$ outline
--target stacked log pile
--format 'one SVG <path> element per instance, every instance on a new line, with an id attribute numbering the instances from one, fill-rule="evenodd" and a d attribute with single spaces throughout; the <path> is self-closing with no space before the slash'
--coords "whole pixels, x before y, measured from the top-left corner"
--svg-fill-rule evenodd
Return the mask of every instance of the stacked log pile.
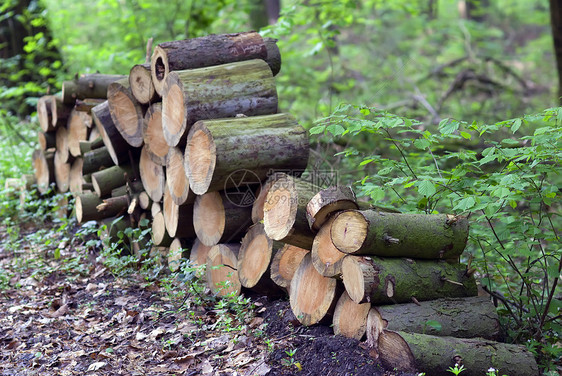
<path id="1" fill-rule="evenodd" d="M 426 371 L 436 375 L 455 363 L 464 363 L 470 374 L 479 374 L 481 367 L 493 366 L 513 376 L 537 374 L 535 360 L 522 348 L 499 343 L 499 326 L 493 303 L 478 295 L 473 270 L 458 262 L 468 239 L 468 219 L 450 215 L 421 215 L 384 211 L 357 201 L 351 188 L 336 186 L 323 189 L 300 176 L 308 165 L 309 148 L 307 132 L 290 114 L 278 113 L 275 77 L 282 61 L 274 39 L 265 39 L 253 31 L 163 43 L 157 46 L 149 62 L 132 66 L 129 76 L 87 75 L 64 83 L 62 95 L 42 97 L 37 106 L 42 130 L 39 139 L 41 148 L 33 156 L 39 190 L 44 193 L 53 182 L 59 192 L 71 191 L 75 198 L 75 214 L 79 223 L 92 220 L 112 224 L 105 235 L 114 238 L 118 226 L 138 226 L 148 218 L 152 236 L 152 255 L 163 255 L 171 271 L 177 271 L 187 257 L 194 265 L 207 265 L 204 277 L 212 294 L 241 294 L 246 288 L 270 296 L 289 295 L 291 307 L 298 321 L 305 325 L 332 323 L 335 333 L 361 340 L 365 335 L 373 355 L 392 368 Z M 131 249 L 138 251 L 146 246 L 131 238 Z M 440 346 L 447 351 L 428 357 Z"/>

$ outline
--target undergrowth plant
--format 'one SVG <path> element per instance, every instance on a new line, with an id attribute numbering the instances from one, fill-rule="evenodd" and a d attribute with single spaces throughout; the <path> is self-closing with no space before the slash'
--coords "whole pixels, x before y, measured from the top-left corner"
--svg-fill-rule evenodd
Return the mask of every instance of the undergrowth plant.
<path id="1" fill-rule="evenodd" d="M 364 106 L 340 105 L 332 115 L 321 120 L 309 131 L 313 134 L 325 134 L 324 138 L 339 138 L 338 143 L 347 142 L 349 146 L 340 154 L 344 156 L 344 169 L 355 171 L 347 176 L 355 176 L 357 191 L 379 206 L 391 206 L 403 212 L 444 213 L 470 217 L 469 243 L 462 260 L 476 269 L 481 286 L 495 299 L 509 341 L 526 344 L 537 357 L 543 370 L 552 370 L 562 355 L 562 349 L 559 345 L 562 331 L 562 291 L 559 281 L 562 270 L 562 253 L 560 245 L 562 179 L 560 165 L 562 157 L 562 108 L 550 108 L 541 113 L 489 124 L 448 119 L 441 121 L 437 129 L 431 129 L 418 121 Z M 374 150 L 362 146 L 366 143 L 377 146 Z"/>

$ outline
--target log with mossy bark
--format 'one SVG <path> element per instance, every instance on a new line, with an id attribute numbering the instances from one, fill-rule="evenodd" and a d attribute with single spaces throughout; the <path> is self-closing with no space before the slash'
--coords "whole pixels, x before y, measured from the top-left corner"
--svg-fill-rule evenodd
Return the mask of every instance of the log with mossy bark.
<path id="1" fill-rule="evenodd" d="M 268 62 L 274 76 L 279 72 L 281 61 L 279 52 L 275 40 L 268 37 L 267 42 L 257 33 L 252 31 L 243 33 L 212 35 L 196 38 L 161 43 L 155 49 L 151 59 L 151 71 L 153 84 L 157 93 L 163 95 L 166 78 L 173 71 L 207 67 L 254 59 L 262 59 Z"/>
<path id="2" fill-rule="evenodd" d="M 263 181 L 274 170 L 289 170 L 304 171 L 308 163 L 309 145 L 307 131 L 289 114 L 275 114 L 271 115 L 211 120 L 201 120 L 194 124 L 188 134 L 185 155 L 185 165 L 192 191 L 198 194 L 236 187 L 243 183 Z"/>
<path id="3" fill-rule="evenodd" d="M 417 333 L 397 332 L 385 330 L 379 336 L 377 347 L 379 358 L 387 368 L 410 372 L 424 372 L 428 375 L 437 376 L 446 376 L 450 375 L 449 367 L 464 366 L 463 376 L 480 376 L 488 374 L 490 368 L 493 368 L 498 375 L 521 376 L 539 376 L 539 370 L 533 354 L 524 346 L 502 343 L 481 339 L 467 339 L 451 337 L 441 337 Z"/>
<path id="4" fill-rule="evenodd" d="M 317 271 L 322 275 L 326 277 L 341 277 L 343 260 L 348 255 L 338 250 L 333 243 L 330 234 L 330 230 L 334 218 L 332 215 L 324 224 L 320 229 L 314 238 L 311 253 L 312 262 Z"/>
<path id="5" fill-rule="evenodd" d="M 196 234 L 194 227 L 194 221 L 195 217 L 194 210 L 194 206 L 193 202 L 186 202 L 181 205 L 177 205 L 174 201 L 167 187 L 165 189 L 163 200 L 163 211 L 165 222 L 167 232 L 173 237 L 188 238 L 195 238 Z"/>
<path id="6" fill-rule="evenodd" d="M 131 166 L 114 166 L 92 173 L 92 184 L 97 195 L 102 198 L 110 195 L 113 189 L 123 186 L 129 181 L 133 179 L 133 170 Z"/>
<path id="7" fill-rule="evenodd" d="M 110 113 L 108 101 L 104 101 L 103 103 L 92 108 L 92 116 L 97 129 L 100 134 L 103 141 L 108 150 L 115 165 L 126 164 L 131 164 L 131 155 L 135 155 L 139 153 L 135 150 L 131 150 L 130 145 L 125 140 L 116 127 Z"/>
<path id="8" fill-rule="evenodd" d="M 180 238 L 175 237 L 169 247 L 167 255 L 167 265 L 171 272 L 175 272 L 179 270 L 182 262 L 189 259 L 190 249 L 192 242 L 190 239 Z"/>
<path id="9" fill-rule="evenodd" d="M 367 318 L 372 305 L 369 303 L 362 303 L 358 304 L 351 299 L 345 290 L 341 295 L 336 304 L 334 312 L 332 324 L 335 335 L 340 335 L 358 340 L 362 339 L 366 332 L 367 324 Z"/>
<path id="10" fill-rule="evenodd" d="M 211 192 L 196 197 L 195 202 L 193 216 L 193 223 L 197 236 L 203 244 L 210 246 L 221 243 L 232 243 L 240 240 L 245 233 L 247 229 L 251 224 L 251 201 L 248 207 L 248 204 L 240 200 L 244 198 L 238 191 L 221 191 L 219 192 Z"/>
<path id="11" fill-rule="evenodd" d="M 260 59 L 197 69 L 172 72 L 168 75 L 162 97 L 162 121 L 164 136 L 169 146 L 184 145 L 190 128 L 196 122 L 204 119 L 233 117 L 239 114 L 250 116 L 273 114 L 277 112 L 277 96 L 275 81 L 267 64 Z"/>
<path id="12" fill-rule="evenodd" d="M 79 142 L 79 146 L 81 155 L 84 156 L 84 154 L 91 151 L 105 146 L 103 140 L 101 136 L 92 140 L 92 141 L 88 140 L 84 140 Z M 97 128 L 94 128 L 96 132 L 97 132 Z"/>
<path id="13" fill-rule="evenodd" d="M 162 104 L 158 102 L 151 105 L 146 112 L 143 122 L 143 136 L 145 147 L 147 147 L 150 158 L 156 163 L 162 166 L 166 165 L 166 160 L 169 150 L 169 146 L 164 137 L 162 125 Z"/>
<path id="14" fill-rule="evenodd" d="M 306 207 L 311 198 L 321 189 L 309 182 L 302 179 L 290 176 L 286 174 L 278 174 L 275 182 L 269 189 L 264 207 L 264 223 L 266 234 L 274 240 L 304 248 L 311 249 L 314 239 L 314 234 L 309 227 L 306 215 Z"/>
<path id="15" fill-rule="evenodd" d="M 83 160 L 82 171 L 83 175 L 86 175 L 114 166 L 114 163 L 109 152 L 108 148 L 104 146 L 90 151 L 83 154 Z"/>
<path id="16" fill-rule="evenodd" d="M 95 98 L 102 99 L 106 99 L 108 87 L 111 83 L 128 77 L 121 75 L 89 74 L 78 76 L 73 80 L 64 81 L 62 87 L 62 101 L 66 104 L 74 104 L 77 99 Z"/>
<path id="17" fill-rule="evenodd" d="M 34 150 L 32 157 L 32 163 L 39 193 L 43 194 L 47 193 L 51 184 L 55 182 L 55 178 L 54 161 L 55 151 L 52 149 L 50 149 L 45 151 L 41 150 Z"/>
<path id="18" fill-rule="evenodd" d="M 77 157 L 81 156 L 80 141 L 87 141 L 90 131 L 92 120 L 91 116 L 86 113 L 73 110 L 68 121 L 67 127 L 68 129 L 68 146 L 69 152 L 72 156 Z"/>
<path id="19" fill-rule="evenodd" d="M 105 199 L 102 199 L 94 193 L 84 193 L 76 196 L 75 207 L 75 212 L 78 223 L 81 223 L 92 220 L 100 220 L 111 217 L 119 216 L 126 213 L 129 203 L 129 199 L 127 196 L 113 197 Z"/>
<path id="20" fill-rule="evenodd" d="M 139 172 L 145 191 L 154 202 L 158 202 L 162 200 L 165 186 L 166 185 L 164 168 L 160 165 L 156 163 L 151 159 L 146 145 L 144 145 L 141 151 L 139 162 Z"/>
<path id="21" fill-rule="evenodd" d="M 444 261 L 416 260 L 400 258 L 389 258 L 365 257 L 348 255 L 342 262 L 342 277 L 346 290 L 352 299 L 357 303 L 370 302 L 375 305 L 430 300 L 448 297 L 465 297 L 477 295 L 477 287 L 473 276 L 468 273 L 465 265 L 459 264 L 450 264 Z"/>
<path id="22" fill-rule="evenodd" d="M 438 259 L 453 260 L 458 258 L 465 248 L 468 237 L 468 219 L 462 216 L 388 213 L 372 210 L 348 210 L 337 214 L 331 228 L 331 235 L 334 245 L 344 253 L 360 255 L 372 255 L 384 257 L 407 257 L 423 259 Z"/>
<path id="23" fill-rule="evenodd" d="M 188 178 L 184 165 L 184 156 L 182 151 L 177 147 L 170 147 L 166 161 L 166 183 L 173 200 L 177 205 L 181 205 L 188 201 L 193 202 L 195 197 L 194 193 L 190 189 L 191 182 Z"/>
<path id="24" fill-rule="evenodd" d="M 299 266 L 304 256 L 311 252 L 310 251 L 293 245 L 285 244 L 282 248 L 277 251 L 273 257 L 270 269 L 270 275 L 273 282 L 284 289 L 289 290 L 290 288 L 291 281 L 296 270 Z"/>
<path id="25" fill-rule="evenodd" d="M 137 64 L 132 67 L 129 74 L 129 84 L 134 97 L 140 104 L 150 104 L 158 100 L 159 96 L 154 87 L 152 81 L 150 64 L 146 63 L 144 64 Z"/>
<path id="26" fill-rule="evenodd" d="M 134 147 L 140 147 L 143 143 L 143 134 L 142 134 L 144 118 L 147 108 L 147 106 L 139 103 L 134 97 L 129 86 L 129 81 L 127 77 L 123 79 L 109 84 L 107 94 L 109 109 L 113 122 L 123 138 L 130 145 Z"/>
<path id="27" fill-rule="evenodd" d="M 207 255 L 206 262 L 207 266 L 206 271 L 206 280 L 208 285 L 212 292 L 220 296 L 234 295 L 235 296 L 239 295 L 241 291 L 241 285 L 238 277 L 237 266 L 237 259 L 239 252 L 240 244 L 236 243 L 231 243 L 227 244 L 219 244 L 212 246 Z"/>

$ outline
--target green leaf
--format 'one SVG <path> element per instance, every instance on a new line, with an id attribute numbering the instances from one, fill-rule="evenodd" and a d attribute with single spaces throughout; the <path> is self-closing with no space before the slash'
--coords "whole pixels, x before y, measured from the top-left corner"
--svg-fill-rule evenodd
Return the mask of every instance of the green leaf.
<path id="1" fill-rule="evenodd" d="M 327 127 L 327 130 L 335 136 L 340 136 L 346 130 L 341 125 L 337 124 L 332 124 Z"/>
<path id="2" fill-rule="evenodd" d="M 515 133 L 520 127 L 522 123 L 522 119 L 521 118 L 517 118 L 513 123 L 511 127 L 512 132 Z"/>
<path id="3" fill-rule="evenodd" d="M 320 126 L 316 126 L 312 128 L 309 130 L 310 134 L 319 134 L 324 132 L 325 128 L 325 126 L 321 125 Z"/>
<path id="4" fill-rule="evenodd" d="M 430 141 L 426 139 L 418 139 L 414 140 L 414 146 L 415 146 L 419 149 L 423 150 L 429 147 L 430 143 Z"/>
<path id="5" fill-rule="evenodd" d="M 451 134 L 457 131 L 459 127 L 460 123 L 458 121 L 450 119 L 443 119 L 439 124 L 439 129 L 442 134 Z"/>
<path id="6" fill-rule="evenodd" d="M 361 114 L 366 116 L 367 115 L 371 114 L 370 113 L 370 110 L 367 108 L 362 108 L 360 111 Z"/>
<path id="7" fill-rule="evenodd" d="M 469 133 L 465 131 L 461 131 L 460 134 L 463 138 L 470 140 L 472 138 L 472 134 Z"/>
<path id="8" fill-rule="evenodd" d="M 418 193 L 427 197 L 432 196 L 436 191 L 435 185 L 431 182 L 427 180 L 421 180 L 417 185 L 418 189 Z"/>
<path id="9" fill-rule="evenodd" d="M 462 199 L 459 202 L 454 208 L 453 210 L 457 210 L 464 211 L 471 209 L 475 204 L 475 201 L 473 197 L 469 196 Z"/>

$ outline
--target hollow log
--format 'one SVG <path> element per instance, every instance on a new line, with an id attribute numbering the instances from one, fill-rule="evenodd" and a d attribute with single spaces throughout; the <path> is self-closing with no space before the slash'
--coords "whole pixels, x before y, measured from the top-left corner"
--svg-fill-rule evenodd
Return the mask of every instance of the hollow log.
<path id="1" fill-rule="evenodd" d="M 313 265 L 309 253 L 307 253 L 302 260 L 295 272 L 291 281 L 290 290 L 290 305 L 293 312 L 298 321 L 306 326 L 312 325 L 320 322 L 326 316 L 333 312 L 336 300 L 340 296 L 336 296 L 337 282 L 335 279 L 321 276 L 316 270 Z"/>
<path id="2" fill-rule="evenodd" d="M 81 155 L 84 156 L 86 153 L 91 151 L 105 146 L 103 140 L 101 136 L 91 141 L 89 140 L 84 140 L 79 142 L 79 146 Z M 97 130 L 95 127 L 96 131 L 97 133 Z"/>
<path id="3" fill-rule="evenodd" d="M 305 255 L 311 251 L 293 245 L 285 244 L 282 248 L 277 251 L 273 257 L 270 270 L 271 270 L 270 274 L 272 281 L 281 287 L 290 290 L 291 281 L 295 272 L 296 271 Z"/>
<path id="4" fill-rule="evenodd" d="M 190 254 L 190 261 L 196 266 L 201 266 L 206 264 L 206 259 L 210 249 L 213 247 L 211 246 L 207 246 L 201 242 L 197 237 L 192 246 Z"/>
<path id="5" fill-rule="evenodd" d="M 304 180 L 284 174 L 279 174 L 277 179 L 269 190 L 264 207 L 264 222 L 266 234 L 274 240 L 308 249 L 312 248 L 314 238 L 314 234 L 309 227 L 306 215 L 306 207 L 311 198 L 320 190 L 320 188 Z"/>
<path id="6" fill-rule="evenodd" d="M 182 260 L 186 260 L 189 259 L 189 249 L 192 242 L 187 239 L 179 238 L 175 237 L 169 247 L 167 255 L 167 261 L 168 267 L 171 272 L 175 272 L 179 270 Z"/>
<path id="7" fill-rule="evenodd" d="M 263 60 L 251 60 L 242 62 L 197 69 L 172 72 L 168 75 L 162 97 L 162 123 L 165 140 L 171 146 L 184 145 L 190 128 L 196 122 L 204 119 L 233 117 L 239 114 L 250 116 L 273 114 L 277 112 L 277 94 L 274 79 L 268 66 Z"/>
<path id="8" fill-rule="evenodd" d="M 162 200 L 166 183 L 165 178 L 164 168 L 160 165 L 156 163 L 150 158 L 146 145 L 142 147 L 139 163 L 139 170 L 142 183 L 146 192 L 154 202 L 158 202 Z"/>
<path id="9" fill-rule="evenodd" d="M 274 76 L 279 72 L 281 59 L 275 40 L 269 39 L 267 45 L 259 34 L 254 31 L 234 34 L 210 35 L 204 37 L 161 43 L 155 49 L 151 59 L 151 66 L 152 82 L 158 94 L 163 95 L 166 78 L 171 71 L 200 68 L 253 59 L 262 59 L 267 61 Z M 271 57 L 271 63 L 268 58 L 268 51 Z"/>
<path id="10" fill-rule="evenodd" d="M 342 276 L 345 287 L 349 295 L 356 303 L 370 302 L 374 305 L 411 302 L 413 298 L 418 301 L 423 301 L 449 297 L 465 297 L 477 295 L 477 287 L 474 278 L 467 275 L 466 265 L 432 261 L 395 258 L 385 258 L 353 256 L 348 256 L 343 259 L 342 268 Z"/>
<path id="11" fill-rule="evenodd" d="M 241 285 L 238 278 L 237 265 L 237 256 L 239 252 L 240 245 L 235 243 L 230 244 L 219 244 L 215 245 L 210 249 L 206 260 L 207 268 L 206 277 L 207 283 L 212 292 L 220 296 L 234 295 L 235 296 L 239 295 L 241 291 Z"/>
<path id="12" fill-rule="evenodd" d="M 211 192 L 196 197 L 193 212 L 193 223 L 197 236 L 203 244 L 210 246 L 222 243 L 239 241 L 245 233 L 248 227 L 251 223 L 251 207 L 238 204 L 240 197 L 227 192 L 222 191 L 220 192 Z"/>
<path id="13" fill-rule="evenodd" d="M 333 319 L 333 324 L 334 334 L 356 339 L 361 340 L 366 333 L 367 323 L 367 317 L 371 308 L 371 303 L 363 303 L 359 304 L 354 302 L 345 291 L 341 295 L 336 304 Z"/>
<path id="14" fill-rule="evenodd" d="M 501 343 L 479 339 L 465 339 L 450 337 L 440 337 L 415 333 L 397 332 L 386 330 L 380 334 L 378 341 L 378 348 L 379 358 L 385 366 L 391 369 L 395 368 L 401 371 L 421 371 L 433 376 L 450 376 L 448 369 L 456 364 L 465 366 L 462 376 L 481 376 L 487 374 L 489 367 L 496 369 L 498 375 L 523 376 L 539 376 L 539 370 L 533 354 L 527 350 L 525 346 Z"/>
<path id="15" fill-rule="evenodd" d="M 43 132 L 52 132 L 56 130 L 52 123 L 52 119 L 51 106 L 52 96 L 48 95 L 39 98 L 37 104 L 37 114 L 40 127 Z"/>
<path id="16" fill-rule="evenodd" d="M 84 193 L 76 196 L 75 207 L 75 211 L 78 224 L 92 220 L 100 220 L 111 217 L 118 216 L 126 212 L 129 203 L 127 195 L 115 198 L 100 199 L 96 194 L 90 193 Z"/>
<path id="17" fill-rule="evenodd" d="M 82 193 L 83 189 L 83 185 L 87 181 L 84 179 L 82 170 L 84 161 L 83 158 L 76 158 L 72 164 L 69 173 L 69 188 L 70 192 L 74 195 Z"/>
<path id="18" fill-rule="evenodd" d="M 393 213 L 385 213 L 374 210 L 348 210 L 337 214 L 331 229 L 331 235 L 334 245 L 341 251 L 349 254 L 374 255 L 384 257 L 407 257 L 423 259 L 457 259 L 464 250 L 468 237 L 468 221 L 466 217 L 446 215 L 405 214 Z"/>
<path id="19" fill-rule="evenodd" d="M 241 184 L 259 183 L 275 170 L 304 170 L 308 164 L 309 151 L 308 132 L 298 124 L 293 116 L 288 114 L 275 114 L 272 115 L 213 120 L 200 120 L 192 126 L 187 137 L 187 144 L 185 152 L 185 166 L 193 192 L 198 194 L 237 187 Z"/>
<path id="20" fill-rule="evenodd" d="M 163 200 L 163 212 L 166 228 L 171 237 L 190 238 L 195 238 L 196 234 L 194 227 L 194 220 L 195 216 L 194 211 L 194 203 L 186 203 L 182 205 L 177 205 L 172 198 L 168 188 L 166 187 Z"/>
<path id="21" fill-rule="evenodd" d="M 355 194 L 351 188 L 346 186 L 333 186 L 321 190 L 312 197 L 306 206 L 307 211 L 306 215 L 310 228 L 315 232 L 319 231 L 322 226 L 327 220 L 330 215 L 336 212 L 351 209 L 358 209 L 359 207 L 357 203 Z"/>
<path id="22" fill-rule="evenodd" d="M 58 158 L 61 163 L 66 163 L 72 160 L 71 156 L 69 152 L 68 137 L 68 131 L 65 126 L 57 127 L 56 136 L 56 152 L 59 156 Z"/>
<path id="23" fill-rule="evenodd" d="M 160 98 L 154 87 L 152 81 L 150 64 L 146 63 L 147 64 L 137 64 L 132 67 L 129 74 L 129 84 L 134 97 L 140 104 L 151 104 Z"/>
<path id="24" fill-rule="evenodd" d="M 52 129 L 56 129 L 62 126 L 67 126 L 68 120 L 70 116 L 74 106 L 64 104 L 60 96 L 54 95 L 50 101 L 51 109 L 51 119 Z"/>
<path id="25" fill-rule="evenodd" d="M 91 116 L 86 113 L 73 110 L 68 121 L 68 146 L 69 152 L 72 156 L 77 157 L 81 156 L 80 141 L 87 141 L 90 130 L 92 121 Z"/>
<path id="26" fill-rule="evenodd" d="M 373 307 L 369 317 L 367 335 L 372 338 L 369 342 L 376 343 L 379 335 L 385 329 L 395 331 L 405 331 L 411 333 L 417 333 L 460 338 L 473 338 L 478 337 L 496 341 L 500 334 L 500 327 L 499 318 L 494 305 L 487 296 L 477 296 L 464 298 L 447 298 L 415 303 L 389 305 Z"/>
<path id="27" fill-rule="evenodd" d="M 37 183 L 37 188 L 40 194 L 44 194 L 48 191 L 51 184 L 55 182 L 54 160 L 55 152 L 52 150 L 43 151 L 41 150 L 34 150 L 32 157 L 32 162 Z"/>
<path id="28" fill-rule="evenodd" d="M 108 86 L 107 94 L 109 109 L 114 125 L 128 144 L 134 147 L 140 147 L 143 143 L 143 137 L 142 133 L 144 117 L 147 107 L 139 103 L 133 96 L 129 84 L 128 78 L 123 79 L 112 83 Z"/>
<path id="29" fill-rule="evenodd" d="M 58 152 L 55 152 L 54 161 L 55 180 L 56 184 L 57 190 L 62 193 L 69 191 L 70 179 L 70 174 L 71 164 L 63 162 L 60 160 Z"/>
<path id="30" fill-rule="evenodd" d="M 109 152 L 108 148 L 104 146 L 105 147 L 98 148 L 85 153 L 83 157 L 84 162 L 82 166 L 82 174 L 86 175 L 114 166 L 114 163 Z"/>
<path id="31" fill-rule="evenodd" d="M 166 229 L 165 221 L 163 212 L 159 212 L 153 215 L 152 226 L 152 240 L 155 245 L 167 247 L 170 245 L 173 239 L 168 233 Z"/>
<path id="32" fill-rule="evenodd" d="M 127 76 L 120 75 L 88 74 L 86 75 L 82 75 L 70 81 L 64 81 L 62 87 L 62 101 L 66 104 L 74 104 L 77 99 L 95 98 L 102 99 L 106 99 L 107 97 L 108 86 L 113 82 L 127 77 Z"/>
<path id="33" fill-rule="evenodd" d="M 311 255 L 312 262 L 317 271 L 322 275 L 326 277 L 341 277 L 343 260 L 347 255 L 336 248 L 332 241 L 330 234 L 331 225 L 334 219 L 332 215 L 324 224 L 316 235 L 312 246 Z"/>
<path id="34" fill-rule="evenodd" d="M 74 106 L 74 110 L 87 113 L 90 114 L 92 108 L 102 103 L 107 99 L 104 98 L 86 98 L 82 99 L 77 99 Z"/>
<path id="35" fill-rule="evenodd" d="M 164 137 L 162 125 L 162 104 L 159 102 L 151 105 L 146 112 L 143 122 L 143 137 L 145 146 L 148 150 L 150 158 L 156 163 L 162 166 L 165 166 L 168 153 L 169 147 Z"/>
<path id="36" fill-rule="evenodd" d="M 92 116 L 97 129 L 101 136 L 106 147 L 107 147 L 110 154 L 115 165 L 126 164 L 131 163 L 130 152 L 131 152 L 129 144 L 126 142 L 117 129 L 110 114 L 108 102 L 106 101 L 92 109 Z"/>
<path id="37" fill-rule="evenodd" d="M 176 147 L 170 147 L 166 161 L 166 183 L 173 200 L 177 205 L 181 205 L 187 202 L 194 202 L 195 198 L 194 194 L 190 189 L 190 180 L 189 180 L 184 167 L 184 157 L 182 151 Z"/>
<path id="38" fill-rule="evenodd" d="M 128 180 L 132 178 L 132 168 L 129 166 L 113 166 L 103 170 L 95 172 L 91 174 L 93 187 L 98 197 L 105 197 L 111 194 L 111 191 L 126 184 Z"/>
<path id="39" fill-rule="evenodd" d="M 45 150 L 56 147 L 56 132 L 39 132 L 38 135 L 38 143 L 41 150 Z"/>

